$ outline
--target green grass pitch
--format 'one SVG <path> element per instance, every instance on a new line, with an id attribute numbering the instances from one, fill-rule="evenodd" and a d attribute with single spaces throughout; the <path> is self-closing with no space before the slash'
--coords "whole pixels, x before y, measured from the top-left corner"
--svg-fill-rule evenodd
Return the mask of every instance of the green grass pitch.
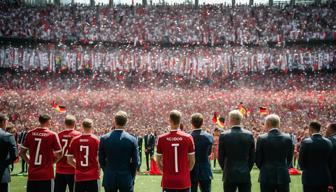
<path id="1" fill-rule="evenodd" d="M 135 183 L 135 192 L 162 192 L 160 185 L 161 181 L 161 176 L 137 175 Z M 19 172 L 21 168 L 21 162 L 20 162 L 15 165 L 14 176 L 12 176 L 12 181 L 10 185 L 10 192 L 26 192 L 26 186 L 27 176 L 15 176 L 15 174 Z M 213 170 L 214 174 L 214 177 L 212 181 L 212 192 L 223 192 L 222 174 L 218 166 Z M 293 192 L 302 192 L 301 176 L 292 176 L 291 178 L 290 191 Z M 256 168 L 254 168 L 251 173 L 252 181 L 252 192 L 260 192 L 258 180 L 259 170 Z M 141 171 L 144 171 L 146 166 L 145 163 L 145 159 L 143 156 L 142 160 Z M 104 192 L 103 188 L 101 188 L 101 192 Z"/>

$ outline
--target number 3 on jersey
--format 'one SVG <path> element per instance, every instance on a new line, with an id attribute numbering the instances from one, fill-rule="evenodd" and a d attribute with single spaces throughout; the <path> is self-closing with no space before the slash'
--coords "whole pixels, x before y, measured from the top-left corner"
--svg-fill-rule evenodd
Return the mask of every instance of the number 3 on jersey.
<path id="1" fill-rule="evenodd" d="M 175 172 L 178 173 L 179 172 L 178 167 L 178 150 L 177 149 L 179 145 L 178 143 L 173 143 L 172 146 L 174 149 L 174 158 L 175 168 Z"/>
<path id="2" fill-rule="evenodd" d="M 80 165 L 83 167 L 88 167 L 89 153 L 89 146 L 82 146 L 81 144 L 80 148 L 80 152 L 84 152 L 84 157 L 83 161 L 80 161 Z"/>

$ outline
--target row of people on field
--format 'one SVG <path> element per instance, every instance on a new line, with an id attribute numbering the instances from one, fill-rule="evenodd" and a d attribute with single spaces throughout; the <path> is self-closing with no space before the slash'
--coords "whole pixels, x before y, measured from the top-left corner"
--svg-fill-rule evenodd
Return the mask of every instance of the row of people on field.
<path id="1" fill-rule="evenodd" d="M 20 149 L 20 155 L 29 165 L 27 188 L 28 192 L 49 191 L 53 190 L 54 175 L 53 164 L 56 163 L 55 191 L 65 191 L 67 184 L 71 190 L 75 185 L 75 192 L 90 191 L 94 192 L 99 190 L 100 167 L 104 171 L 103 184 L 105 191 L 134 191 L 136 172 L 140 164 L 138 142 L 137 138 L 128 133 L 125 129 L 128 117 L 126 112 L 120 111 L 114 115 L 114 126 L 112 131 L 98 138 L 92 134 L 94 125 L 92 119 L 84 119 L 81 125 L 81 132 L 75 131 L 76 117 L 68 115 L 65 120 L 65 130 L 57 134 L 49 129 L 51 117 L 47 115 L 39 115 L 40 126 L 28 132 L 26 139 Z M 218 160 L 223 172 L 223 187 L 225 192 L 236 191 L 251 191 L 251 178 L 250 173 L 255 163 L 260 170 L 259 180 L 261 191 L 289 191 L 290 181 L 288 170 L 292 161 L 294 149 L 293 141 L 289 135 L 282 132 L 280 125 L 280 116 L 273 114 L 269 115 L 265 118 L 264 129 L 265 134 L 260 135 L 256 142 L 251 132 L 243 128 L 243 114 L 238 110 L 234 110 L 229 113 L 229 124 L 231 128 L 220 135 L 218 147 Z M 180 130 L 182 113 L 174 109 L 169 115 L 169 132 L 158 136 L 156 155 L 157 164 L 162 173 L 162 185 L 163 191 L 197 191 L 198 186 L 204 191 L 211 191 L 212 172 L 209 157 L 211 153 L 214 140 L 212 136 L 202 128 L 204 118 L 202 114 L 196 113 L 191 116 L 191 122 L 193 129 L 190 134 Z M 336 145 L 336 124 L 332 123 L 328 125 L 326 134 L 328 139 L 320 134 L 321 124 L 314 121 L 309 124 L 309 136 L 301 142 L 299 160 L 300 167 L 303 172 L 302 178 L 303 192 L 327 191 L 335 187 L 336 175 L 335 169 Z M 14 136 L 1 130 L 1 141 L 5 147 L 1 161 L 4 166 L 0 173 L 3 179 L 1 186 L 3 191 L 8 191 L 7 187 L 10 180 L 8 165 L 14 161 L 18 154 Z M 0 118 L 1 127 L 6 127 L 8 118 L 1 113 Z"/>

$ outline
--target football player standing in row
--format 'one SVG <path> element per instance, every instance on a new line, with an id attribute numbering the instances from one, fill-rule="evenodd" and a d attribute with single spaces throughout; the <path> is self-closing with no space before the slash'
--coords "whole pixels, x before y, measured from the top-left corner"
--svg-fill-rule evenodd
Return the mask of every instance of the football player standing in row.
<path id="1" fill-rule="evenodd" d="M 76 119 L 75 117 L 71 115 L 67 115 L 65 119 L 65 130 L 61 131 L 58 135 L 63 149 L 62 158 L 56 165 L 55 187 L 55 192 L 65 192 L 66 190 L 67 185 L 69 189 L 69 192 L 73 192 L 74 178 L 75 172 L 75 168 L 68 164 L 67 162 L 67 158 L 66 156 L 68 152 L 68 148 L 73 138 L 78 136 L 81 134 L 80 132 L 75 130 L 76 124 Z"/>
<path id="2" fill-rule="evenodd" d="M 54 189 L 54 173 L 53 164 L 61 159 L 62 155 L 62 149 L 57 134 L 49 129 L 51 121 L 51 117 L 47 115 L 40 115 L 39 118 L 40 127 L 32 130 L 27 134 L 26 139 L 24 143 L 21 147 L 20 155 L 25 161 L 29 163 L 28 176 L 27 188 L 27 192 L 52 192 Z M 29 149 L 29 157 L 27 153 Z"/>
<path id="3" fill-rule="evenodd" d="M 178 110 L 174 110 L 170 112 L 169 120 L 170 124 L 170 132 L 169 132 L 158 137 L 157 152 L 156 156 L 159 169 L 163 172 L 162 180 L 161 184 L 164 192 L 189 192 L 191 187 L 190 172 L 192 170 L 195 163 L 195 151 L 194 144 L 192 136 L 180 130 L 181 114 Z"/>
<path id="4" fill-rule="evenodd" d="M 99 139 L 93 134 L 93 121 L 90 119 L 84 119 L 82 126 L 83 133 L 79 136 L 74 138 L 71 143 L 68 150 L 67 159 L 69 164 L 75 168 L 75 192 L 99 192 L 99 181 L 98 183 L 100 173 L 100 169 L 98 160 Z"/>

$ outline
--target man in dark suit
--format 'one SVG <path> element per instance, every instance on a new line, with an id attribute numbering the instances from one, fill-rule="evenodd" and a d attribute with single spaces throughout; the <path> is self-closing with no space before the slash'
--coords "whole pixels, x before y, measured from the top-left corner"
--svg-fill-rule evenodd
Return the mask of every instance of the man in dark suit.
<path id="1" fill-rule="evenodd" d="M 253 136 L 251 132 L 243 129 L 241 124 L 243 117 L 240 111 L 234 110 L 229 113 L 229 122 L 231 129 L 221 134 L 219 139 L 218 160 L 223 172 L 224 192 L 234 192 L 238 189 L 239 192 L 251 192 L 251 181 L 250 172 L 253 166 L 255 158 L 255 145 Z"/>
<path id="2" fill-rule="evenodd" d="M 99 159 L 100 165 L 104 172 L 103 183 L 106 192 L 117 192 L 118 190 L 121 192 L 133 192 L 135 176 L 136 176 L 136 171 L 139 165 L 139 159 L 138 144 L 137 139 L 125 131 L 124 130 L 127 120 L 127 116 L 126 112 L 120 111 L 115 114 L 115 129 L 111 132 L 101 137 L 99 148 Z"/>
<path id="3" fill-rule="evenodd" d="M 194 140 L 195 148 L 195 164 L 190 174 L 192 186 L 191 187 L 191 192 L 197 192 L 198 186 L 200 186 L 201 192 L 211 192 L 211 179 L 213 178 L 211 168 L 209 157 L 211 155 L 212 147 L 214 141 L 213 136 L 208 133 L 200 128 L 203 124 L 203 115 L 199 113 L 196 113 L 191 116 L 191 123 L 194 129 L 191 134 Z"/>
<path id="4" fill-rule="evenodd" d="M 140 163 L 138 167 L 137 171 L 140 172 L 140 170 L 142 159 L 142 151 L 143 139 L 139 132 L 138 133 L 136 137 L 138 142 L 139 154 L 140 159 L 139 161 Z"/>
<path id="5" fill-rule="evenodd" d="M 326 137 L 331 141 L 333 146 L 332 155 L 332 161 L 330 169 L 331 170 L 332 182 L 334 190 L 335 192 L 336 190 L 336 123 L 332 123 L 328 125 L 326 133 Z"/>
<path id="6" fill-rule="evenodd" d="M 150 158 L 154 155 L 155 141 L 155 137 L 151 130 L 150 130 L 148 135 L 147 133 L 144 137 L 145 152 L 146 160 L 147 171 L 151 170 L 150 169 L 149 162 L 150 164 Z"/>
<path id="7" fill-rule="evenodd" d="M 328 187 L 331 183 L 331 174 L 329 168 L 330 164 L 332 160 L 332 145 L 331 141 L 323 137 L 320 133 L 321 125 L 317 122 L 311 122 L 309 125 L 309 133 L 311 137 L 304 139 L 301 143 L 299 155 L 299 165 L 303 172 L 302 176 L 303 190 L 305 192 L 328 192 Z"/>
<path id="8" fill-rule="evenodd" d="M 1 148 L 0 153 L 0 192 L 8 192 L 8 184 L 11 180 L 10 176 L 10 172 L 9 165 L 11 165 L 16 159 L 18 155 L 18 152 L 14 136 L 12 134 L 5 132 L 6 125 L 7 125 L 8 118 L 5 114 L 0 114 L 0 144 Z"/>
<path id="9" fill-rule="evenodd" d="M 259 136 L 257 141 L 256 152 L 256 162 L 257 166 L 260 170 L 259 180 L 261 192 L 289 192 L 290 175 L 289 174 L 288 169 L 292 161 L 294 146 L 290 135 L 282 133 L 280 130 L 280 119 L 278 115 L 272 114 L 266 117 L 265 122 L 265 129 L 268 133 Z"/>
<path id="10" fill-rule="evenodd" d="M 28 128 L 26 126 L 23 131 L 20 133 L 18 142 L 20 146 L 23 145 L 26 138 L 26 136 L 28 132 Z M 19 174 L 27 173 L 28 169 L 27 163 L 23 160 L 25 159 L 21 159 L 21 173 Z"/>

